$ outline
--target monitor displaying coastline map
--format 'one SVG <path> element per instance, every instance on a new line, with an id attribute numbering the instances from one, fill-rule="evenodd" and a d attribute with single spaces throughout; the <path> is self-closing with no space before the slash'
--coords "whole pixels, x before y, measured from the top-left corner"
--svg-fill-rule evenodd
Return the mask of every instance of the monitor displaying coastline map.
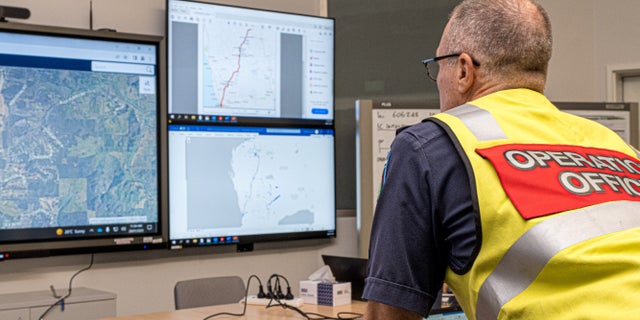
<path id="1" fill-rule="evenodd" d="M 225 244 L 237 244 L 243 241 L 259 241 L 287 234 L 287 238 L 304 237 L 329 237 L 335 235 L 334 129 L 315 128 L 169 125 L 170 152 L 169 189 L 169 238 L 172 248 L 177 249 L 187 246 L 201 246 Z"/>
<path id="2" fill-rule="evenodd" d="M 103 243 L 95 242 L 90 245 L 131 245 L 142 241 L 140 236 L 147 236 L 150 245 L 160 233 L 158 115 L 159 108 L 158 77 L 158 39 L 154 37 L 117 35 L 68 29 L 29 26 L 14 28 L 5 25 L 0 31 L 0 260 L 12 257 L 8 244 L 24 245 L 53 250 L 85 245 L 70 240 L 110 239 Z M 41 243 L 47 241 L 58 243 L 49 245 Z"/>

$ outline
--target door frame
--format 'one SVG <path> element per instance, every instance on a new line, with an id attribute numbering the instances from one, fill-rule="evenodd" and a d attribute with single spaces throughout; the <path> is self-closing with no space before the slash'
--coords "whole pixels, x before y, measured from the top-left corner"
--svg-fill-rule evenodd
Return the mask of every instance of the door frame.
<path id="1" fill-rule="evenodd" d="M 640 76 L 640 62 L 636 63 L 616 65 L 607 65 L 607 101 L 612 102 L 622 102 L 623 93 L 623 89 L 622 80 L 624 77 L 635 76 Z"/>

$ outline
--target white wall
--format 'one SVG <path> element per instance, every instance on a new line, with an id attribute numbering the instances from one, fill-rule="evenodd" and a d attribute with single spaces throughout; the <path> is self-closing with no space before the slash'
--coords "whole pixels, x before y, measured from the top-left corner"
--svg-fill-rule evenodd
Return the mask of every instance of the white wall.
<path id="1" fill-rule="evenodd" d="M 609 76 L 606 72 L 607 67 L 632 67 L 636 69 L 640 68 L 640 29 L 637 23 L 640 10 L 640 2 L 636 0 L 617 0 L 613 1 L 594 1 L 594 19 L 596 22 L 596 28 L 594 28 L 594 37 L 596 41 L 594 48 L 595 56 L 595 73 L 597 81 L 597 86 L 596 91 L 601 100 L 606 100 L 606 81 Z"/>
<path id="2" fill-rule="evenodd" d="M 640 66 L 640 29 L 637 25 L 637 15 L 640 10 L 640 1 L 634 0 L 538 0 L 549 13 L 553 30 L 554 41 L 553 54 L 550 66 L 546 93 L 553 101 L 607 101 L 607 66 Z"/>
<path id="3" fill-rule="evenodd" d="M 595 95 L 596 82 L 594 69 L 595 61 L 593 30 L 594 26 L 592 0 L 565 0 L 561 1 L 541 0 L 541 4 L 547 11 L 551 19 L 554 42 L 552 57 L 549 68 L 547 87 L 545 92 L 550 99 L 556 101 L 594 101 L 603 100 Z"/>

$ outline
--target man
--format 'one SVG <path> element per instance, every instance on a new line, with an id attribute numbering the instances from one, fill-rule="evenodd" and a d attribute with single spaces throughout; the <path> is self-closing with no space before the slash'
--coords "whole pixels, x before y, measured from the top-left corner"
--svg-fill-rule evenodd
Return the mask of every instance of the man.
<path id="1" fill-rule="evenodd" d="M 558 111 L 543 95 L 552 44 L 549 19 L 543 8 L 530 0 L 464 0 L 454 10 L 444 30 L 435 58 L 424 61 L 429 76 L 437 80 L 442 113 L 399 132 L 392 145 L 375 214 L 370 243 L 368 276 L 363 297 L 369 300 L 365 320 L 420 319 L 428 314 L 444 281 L 451 287 L 469 319 L 628 319 L 640 317 L 640 165 L 637 152 L 613 132 L 594 122 Z"/>

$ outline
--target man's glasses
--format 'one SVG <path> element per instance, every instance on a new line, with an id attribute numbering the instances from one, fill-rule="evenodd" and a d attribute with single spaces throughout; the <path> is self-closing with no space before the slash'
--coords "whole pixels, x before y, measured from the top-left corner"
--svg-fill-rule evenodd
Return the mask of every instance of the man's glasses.
<path id="1" fill-rule="evenodd" d="M 445 55 L 422 60 L 421 62 L 423 63 L 426 69 L 428 78 L 430 78 L 433 82 L 437 81 L 437 77 L 439 70 L 439 65 L 438 61 L 449 58 L 456 57 L 460 56 L 463 53 L 455 53 L 451 54 Z M 472 58 L 472 61 L 475 66 L 480 66 L 480 64 Z"/>

